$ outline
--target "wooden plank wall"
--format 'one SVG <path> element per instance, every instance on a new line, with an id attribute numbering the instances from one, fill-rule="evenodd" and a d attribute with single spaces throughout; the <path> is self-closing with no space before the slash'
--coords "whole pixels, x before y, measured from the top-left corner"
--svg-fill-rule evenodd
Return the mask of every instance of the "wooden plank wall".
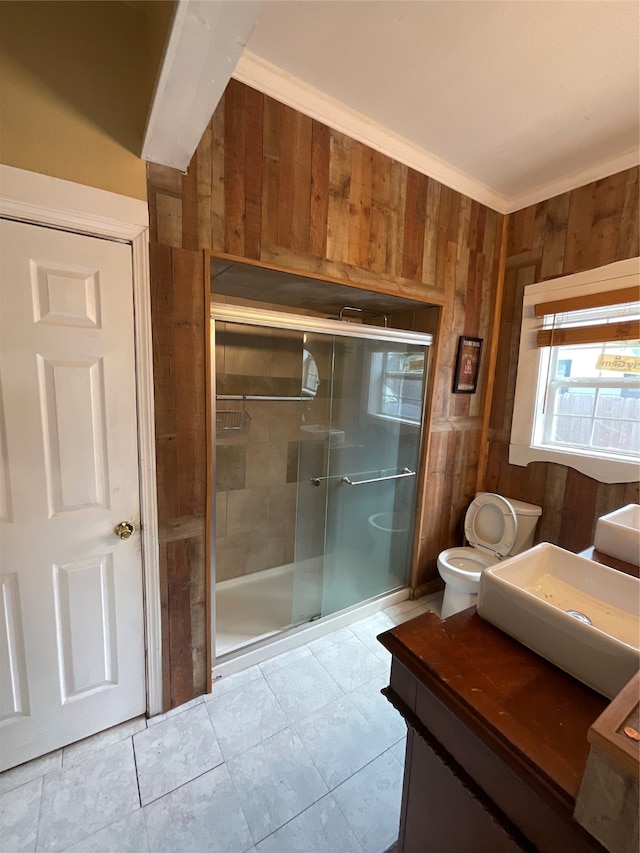
<path id="1" fill-rule="evenodd" d="M 450 390 L 459 334 L 482 337 L 488 348 L 497 277 L 502 215 L 236 81 L 231 81 L 185 175 L 163 167 L 149 165 L 149 192 L 156 300 L 163 308 L 154 320 L 154 348 L 164 352 L 168 338 L 181 348 L 175 332 L 182 322 L 196 324 L 202 307 L 195 298 L 184 299 L 189 316 L 172 311 L 164 291 L 172 285 L 174 298 L 184 285 L 191 293 L 197 250 L 211 249 L 353 284 L 377 292 L 409 296 L 443 305 L 433 388 L 432 425 L 425 492 L 420 497 L 422 520 L 416 587 L 437 584 L 436 557 L 442 549 L 462 540 L 462 516 L 474 492 L 479 459 L 487 358 L 482 366 L 478 394 L 454 396 Z M 175 537 L 172 554 L 163 553 L 163 570 L 178 589 L 174 602 L 170 594 L 166 614 L 170 637 L 177 619 L 176 636 L 193 624 L 193 608 L 207 570 L 199 553 L 189 552 L 190 570 L 186 572 L 182 539 Z M 178 457 L 194 473 L 203 459 L 202 432 L 195 436 L 192 425 Z M 200 370 L 195 365 L 180 377 L 180 394 L 190 394 L 197 407 L 203 394 Z M 158 435 L 158 469 L 171 471 L 175 452 L 169 441 Z M 165 530 L 179 531 L 182 508 L 168 507 L 161 524 Z M 171 661 L 171 705 L 192 697 L 185 683 L 173 690 L 174 675 Z M 186 518 L 199 527 L 205 513 L 204 501 L 196 507 L 195 496 Z M 177 394 L 177 348 L 175 376 L 156 389 L 162 395 Z M 191 629 L 191 652 L 199 663 L 203 653 Z M 188 271 L 176 268 L 177 258 L 190 258 Z M 194 584 L 195 595 L 187 596 L 186 585 Z M 157 406 L 171 406 L 168 400 L 159 399 Z M 177 424 L 176 441 L 180 441 L 181 424 Z M 196 355 L 191 349 L 182 364 Z M 200 420 L 195 431 L 205 429 Z"/>
<path id="2" fill-rule="evenodd" d="M 485 489 L 542 505 L 544 510 L 537 538 L 577 551 L 592 545 L 595 522 L 598 516 L 631 502 L 639 502 L 638 484 L 602 484 L 570 468 L 550 463 L 534 463 L 525 468 L 508 464 L 508 448 L 514 399 L 523 291 L 525 285 L 601 266 L 639 255 L 638 186 L 639 171 L 636 167 L 516 212 L 509 217 L 506 271 L 490 429 Z"/>
<path id="3" fill-rule="evenodd" d="M 152 314 L 158 507 L 160 550 L 163 668 L 163 705 L 167 710 L 207 691 L 207 623 L 205 553 L 207 461 L 206 430 L 205 354 L 208 326 L 205 322 L 205 300 L 202 253 L 170 247 L 153 241 L 151 247 Z"/>

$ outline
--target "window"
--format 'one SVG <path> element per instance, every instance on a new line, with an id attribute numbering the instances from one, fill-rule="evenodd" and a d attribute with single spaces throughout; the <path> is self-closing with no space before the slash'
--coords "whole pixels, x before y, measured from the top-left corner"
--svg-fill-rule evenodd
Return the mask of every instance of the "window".
<path id="1" fill-rule="evenodd" d="M 509 461 L 523 466 L 533 461 L 552 461 L 567 465 L 603 482 L 630 482 L 638 479 L 640 456 L 640 297 L 638 287 L 639 259 L 633 259 L 566 278 L 525 287 L 522 328 Z"/>
<path id="2" fill-rule="evenodd" d="M 425 358 L 424 351 L 393 351 L 389 352 L 374 352 L 371 356 L 369 399 L 368 412 L 372 415 L 418 425 L 421 421 Z"/>

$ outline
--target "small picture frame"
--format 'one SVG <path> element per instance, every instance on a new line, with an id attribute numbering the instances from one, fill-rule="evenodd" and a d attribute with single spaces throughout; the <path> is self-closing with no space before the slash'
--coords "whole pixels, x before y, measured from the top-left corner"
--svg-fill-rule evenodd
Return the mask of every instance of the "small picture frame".
<path id="1" fill-rule="evenodd" d="M 475 393 L 477 389 L 482 345 L 483 339 L 463 335 L 459 337 L 456 364 L 453 383 L 453 393 Z"/>

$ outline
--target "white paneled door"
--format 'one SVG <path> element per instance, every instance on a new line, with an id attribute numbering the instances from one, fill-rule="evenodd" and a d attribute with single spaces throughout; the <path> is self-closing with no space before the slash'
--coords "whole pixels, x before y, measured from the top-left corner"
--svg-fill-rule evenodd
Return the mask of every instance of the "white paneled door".
<path id="1" fill-rule="evenodd" d="M 131 245 L 12 221 L 0 221 L 0 534 L 0 771 L 145 712 L 145 682 L 131 251 Z M 129 538 L 120 538 L 114 530 L 122 521 L 134 528 Z"/>

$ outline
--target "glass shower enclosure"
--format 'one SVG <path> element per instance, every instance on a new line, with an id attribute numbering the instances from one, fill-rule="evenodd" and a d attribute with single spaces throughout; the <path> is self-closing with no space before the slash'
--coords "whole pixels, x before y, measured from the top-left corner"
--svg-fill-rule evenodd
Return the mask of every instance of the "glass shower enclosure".
<path id="1" fill-rule="evenodd" d="M 342 611 L 406 586 L 409 580 L 415 506 L 430 335 L 375 326 L 226 305 L 212 305 L 215 348 L 214 392 L 216 425 L 216 523 L 215 572 L 216 652 L 218 656 L 285 630 Z M 246 554 L 261 553 L 265 558 L 246 557 L 240 566 L 231 566 L 229 555 L 243 545 Z M 243 506 L 253 515 L 240 541 L 235 533 L 244 523 L 233 515 Z M 231 469 L 230 460 L 245 471 L 243 478 Z M 249 626 L 251 612 L 256 613 L 255 627 Z"/>

